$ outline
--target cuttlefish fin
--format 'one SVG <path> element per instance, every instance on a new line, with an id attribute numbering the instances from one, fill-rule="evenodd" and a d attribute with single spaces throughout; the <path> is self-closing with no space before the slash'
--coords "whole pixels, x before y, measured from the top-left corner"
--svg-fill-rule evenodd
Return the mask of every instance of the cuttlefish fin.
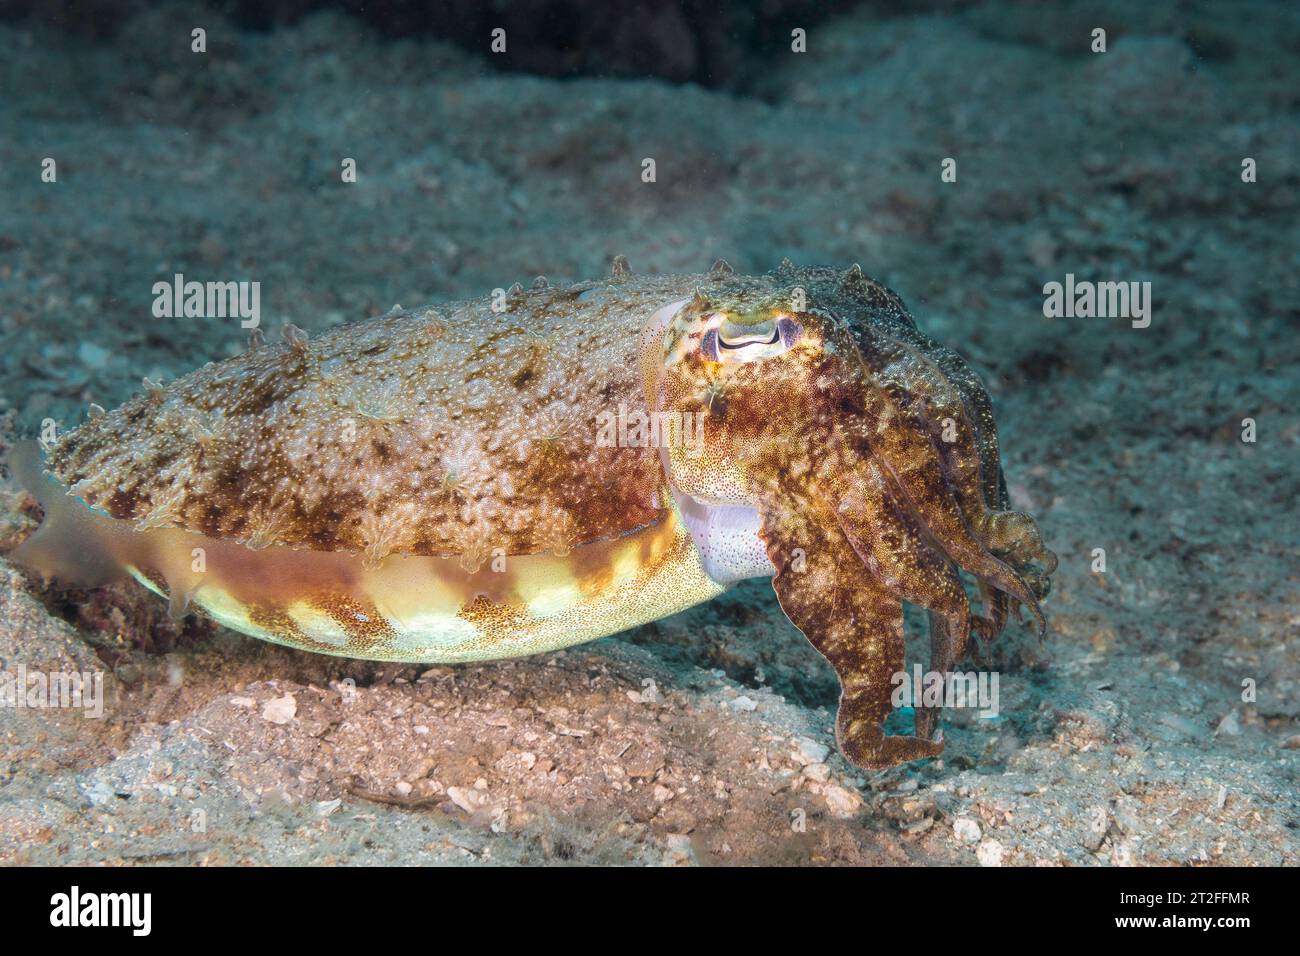
<path id="1" fill-rule="evenodd" d="M 774 508 L 763 510 L 762 536 L 770 558 L 777 570 L 772 583 L 783 611 L 834 669 L 842 685 L 835 731 L 841 752 L 857 766 L 879 770 L 907 761 L 937 756 L 944 750 L 942 742 L 915 736 L 885 734 L 883 724 L 891 710 L 895 675 L 904 672 L 905 656 L 901 603 L 867 570 L 839 526 L 834 514 Z"/>
<path id="2" fill-rule="evenodd" d="M 8 459 L 9 472 L 37 499 L 45 514 L 41 526 L 9 555 L 11 559 L 45 578 L 57 578 L 64 584 L 83 587 L 96 587 L 126 577 L 113 552 L 111 519 L 90 509 L 79 499 L 69 495 L 60 483 L 45 472 L 40 447 L 33 439 L 15 443 Z"/>

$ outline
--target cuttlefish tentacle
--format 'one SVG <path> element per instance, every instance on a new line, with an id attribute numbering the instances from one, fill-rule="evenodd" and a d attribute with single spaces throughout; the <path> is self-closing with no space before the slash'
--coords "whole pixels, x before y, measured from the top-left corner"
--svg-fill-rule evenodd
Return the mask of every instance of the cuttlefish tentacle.
<path id="1" fill-rule="evenodd" d="M 953 617 L 929 610 L 928 617 L 931 654 L 929 667 L 931 675 L 941 675 L 939 687 L 943 691 L 954 664 L 964 656 L 971 628 L 976 622 L 968 616 L 966 620 L 967 625 L 964 635 L 954 636 Z M 919 701 L 914 701 L 915 735 L 926 738 L 942 739 L 941 733 L 936 737 L 935 730 L 942 713 L 942 706 L 925 706 Z M 947 699 L 945 694 L 939 699 Z M 962 647 L 958 651 L 959 641 Z"/>
<path id="2" fill-rule="evenodd" d="M 904 761 L 936 756 L 944 749 L 942 743 L 915 736 L 885 734 L 883 724 L 892 708 L 893 676 L 905 670 L 901 605 L 899 599 L 861 563 L 832 514 L 792 510 L 788 502 L 762 511 L 762 538 L 776 572 L 772 583 L 783 611 L 835 670 L 842 686 L 835 731 L 839 747 L 850 761 L 867 768 L 885 768 Z"/>
<path id="3" fill-rule="evenodd" d="M 981 580 L 978 585 L 984 613 L 973 622 L 974 634 L 987 643 L 995 639 L 1004 629 L 1011 610 L 1012 598 Z"/>
<path id="4" fill-rule="evenodd" d="M 984 612 L 982 619 L 976 622 L 976 630 L 983 641 L 990 642 L 1003 632 L 1009 616 L 1013 609 L 1013 600 L 1005 593 L 989 588 L 982 580 L 979 585 Z M 999 462 L 995 494 L 998 506 L 1003 509 L 1009 508 L 1009 497 L 1003 472 Z"/>
<path id="5" fill-rule="evenodd" d="M 926 355 L 942 372 L 947 381 L 958 390 L 969 412 L 969 420 L 975 432 L 985 499 L 992 506 L 1005 508 L 1005 491 L 999 492 L 1002 485 L 998 434 L 990 397 L 980 378 L 958 353 L 937 343 L 912 325 L 899 329 L 899 335 Z"/>
<path id="6" fill-rule="evenodd" d="M 1012 565 L 1041 600 L 1046 594 L 1046 583 L 1056 567 L 1056 556 L 1043 546 L 1034 520 L 1023 513 L 1007 510 L 1005 483 L 995 456 L 990 480 L 986 480 L 984 458 L 991 448 L 996 457 L 997 444 L 996 431 L 991 422 L 983 429 L 977 424 L 978 416 L 961 389 L 919 343 L 882 331 L 874 333 L 880 356 L 889 361 L 877 375 L 908 396 L 921 421 L 926 422 L 965 521 L 976 536 L 994 556 Z M 985 615 L 974 623 L 987 640 L 996 635 L 1005 623 L 1007 607 L 1005 593 L 984 587 Z M 1042 573 L 1029 569 L 1034 562 L 1046 568 Z M 985 394 L 981 388 L 970 401 L 979 401 Z M 923 388 L 912 387 L 919 378 Z"/>
<path id="7" fill-rule="evenodd" d="M 985 462 L 991 446 L 994 454 L 993 469 L 1000 469 L 996 459 L 996 432 L 980 426 L 974 404 L 959 381 L 954 381 L 925 346 L 934 344 L 911 328 L 879 333 L 881 341 L 896 350 L 890 363 L 879 375 L 915 398 L 921 420 L 929 423 L 932 441 L 939 452 L 967 525 L 975 530 L 983 527 L 990 513 L 989 508 L 997 506 L 997 470 L 991 483 L 987 479 L 988 466 Z M 1007 596 L 980 580 L 983 614 L 970 622 L 987 641 L 1001 631 L 1005 622 Z M 964 640 L 959 654 L 953 651 L 951 636 L 938 631 L 933 614 L 931 624 L 932 672 L 946 673 L 948 668 L 936 666 L 965 652 Z M 913 377 L 920 376 L 927 387 L 909 393 L 906 387 Z M 986 541 L 996 557 L 996 548 Z"/>
<path id="8" fill-rule="evenodd" d="M 865 566 L 897 597 L 927 610 L 930 616 L 931 674 L 944 675 L 950 673 L 955 662 L 965 655 L 972 622 L 969 602 L 957 568 L 931 543 L 924 529 L 904 505 L 874 461 L 866 461 L 861 468 L 861 484 L 841 500 L 836 512 L 842 530 Z M 915 701 L 917 736 L 930 738 L 940 708 L 928 708 Z"/>
<path id="9" fill-rule="evenodd" d="M 859 446 L 859 459 L 877 459 L 910 510 L 919 516 L 938 545 L 956 564 L 1022 603 L 1037 617 L 1040 633 L 1046 626 L 1033 591 L 1021 575 L 989 551 L 966 524 L 938 451 L 923 420 L 910 405 L 903 388 L 879 377 L 889 360 L 869 330 L 861 328 L 855 338 L 867 372 L 862 393 L 865 406 L 855 418 L 860 427 L 845 429 L 847 440 Z"/>
<path id="10" fill-rule="evenodd" d="M 1028 584 L 1039 601 L 1047 597 L 1050 590 L 1050 577 L 1058 567 L 1058 558 L 1042 541 L 1036 522 L 1028 514 L 1010 509 L 1004 478 L 999 470 L 997 496 L 998 508 L 987 513 L 981 527 L 982 536 L 993 554 L 1014 566 Z M 976 621 L 977 632 L 986 640 L 993 640 L 1003 629 L 1009 614 L 1017 610 L 1021 603 L 997 590 L 988 588 L 981 582 L 984 615 Z"/>
<path id="11" fill-rule="evenodd" d="M 838 505 L 837 516 L 841 528 L 861 560 L 895 593 L 904 600 L 951 619 L 954 650 L 958 656 L 963 653 L 970 631 L 970 607 L 957 567 L 939 549 L 890 484 L 877 463 L 867 460 L 859 470 L 861 481 L 858 488 L 843 497 Z"/>
<path id="12" fill-rule="evenodd" d="M 1023 569 L 1031 561 L 1043 566 L 1042 572 L 1023 572 L 1040 600 L 1046 596 L 1048 579 L 1056 566 L 1056 556 L 1041 544 L 1035 523 L 1027 515 L 1009 510 L 1009 498 L 1000 459 L 998 432 L 989 396 L 979 377 L 958 353 L 933 341 L 913 326 L 891 327 L 891 334 L 903 339 L 926 355 L 960 393 L 968 411 L 968 419 L 975 433 L 984 496 L 992 512 L 978 529 L 996 555 L 1009 558 Z M 1020 603 L 1005 593 L 980 583 L 984 612 L 975 627 L 984 639 L 990 640 L 1002 631 L 1009 615 Z"/>
<path id="13" fill-rule="evenodd" d="M 986 535 L 989 545 L 996 553 L 1005 555 L 1022 567 L 1035 563 L 1042 565 L 1046 575 L 1050 576 L 1057 569 L 1058 559 L 1054 553 L 1044 546 L 1036 522 L 1026 513 L 1006 510 L 990 514 L 987 520 Z"/>
<path id="14" fill-rule="evenodd" d="M 942 457 L 964 516 L 972 528 L 978 529 L 990 506 L 997 503 L 988 496 L 988 485 L 984 480 L 984 448 L 979 427 L 975 422 L 962 392 L 919 345 L 885 333 L 875 335 L 875 348 L 886 363 L 877 374 L 878 379 L 889 383 L 910 399 L 923 421 L 927 422 Z"/>

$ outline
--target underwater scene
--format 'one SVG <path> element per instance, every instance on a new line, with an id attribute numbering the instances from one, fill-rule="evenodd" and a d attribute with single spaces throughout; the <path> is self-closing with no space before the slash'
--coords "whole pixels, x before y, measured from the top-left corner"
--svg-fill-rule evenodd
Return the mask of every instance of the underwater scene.
<path id="1" fill-rule="evenodd" d="M 507 866 L 1276 867 L 1300 861 L 1300 6 L 1279 1 L 656 2 L 9 0 L 0 9 L 0 858 L 8 866 Z"/>

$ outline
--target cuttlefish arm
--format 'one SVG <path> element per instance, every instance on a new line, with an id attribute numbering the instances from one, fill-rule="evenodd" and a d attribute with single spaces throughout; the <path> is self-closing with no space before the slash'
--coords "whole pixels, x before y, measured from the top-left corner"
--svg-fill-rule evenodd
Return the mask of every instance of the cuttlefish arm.
<path id="1" fill-rule="evenodd" d="M 867 570 L 831 507 L 813 505 L 799 508 L 765 508 L 762 513 L 762 538 L 775 571 L 773 585 L 783 612 L 832 666 L 842 685 L 835 731 L 841 752 L 854 763 L 867 768 L 886 768 L 906 761 L 937 756 L 943 749 L 942 742 L 909 735 L 886 735 L 883 725 L 892 708 L 893 677 L 904 670 L 904 640 L 900 599 Z"/>
<path id="2" fill-rule="evenodd" d="M 894 595 L 928 611 L 931 652 L 929 673 L 941 681 L 966 654 L 972 622 L 970 605 L 956 565 L 939 548 L 934 547 L 925 528 L 877 461 L 868 460 L 855 467 L 849 491 L 840 497 L 836 511 L 839 524 L 864 567 Z M 915 700 L 915 734 L 929 740 L 936 728 L 942 708 L 925 706 Z"/>

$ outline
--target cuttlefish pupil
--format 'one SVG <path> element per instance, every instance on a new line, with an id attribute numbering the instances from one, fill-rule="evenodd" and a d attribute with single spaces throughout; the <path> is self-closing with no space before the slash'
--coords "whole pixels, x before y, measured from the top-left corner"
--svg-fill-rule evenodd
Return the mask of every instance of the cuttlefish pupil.
<path id="1" fill-rule="evenodd" d="M 859 271 L 784 268 L 763 276 L 738 276 L 722 263 L 703 276 L 634 276 L 620 256 L 611 278 L 577 286 L 512 287 L 509 316 L 497 314 L 492 296 L 426 311 L 400 310 L 308 340 L 300 331 L 141 394 L 62 435 L 44 458 L 34 441 L 16 446 L 9 465 L 45 508 L 44 523 L 14 554 L 32 571 L 85 587 L 128 575 L 167 599 L 176 615 L 198 608 L 235 631 L 326 654 L 391 661 L 463 662 L 547 652 L 653 621 L 718 595 L 739 579 L 770 577 L 782 610 L 835 669 L 842 686 L 836 736 L 846 757 L 867 768 L 940 754 L 937 708 L 917 708 L 913 735 L 886 735 L 895 675 L 905 672 L 901 603 L 922 607 L 929 616 L 932 672 L 949 673 L 973 634 L 991 641 L 1020 606 L 1045 626 L 1039 606 L 1056 564 L 1030 516 L 1009 509 L 990 397 L 962 359 L 920 332 L 897 296 Z M 604 440 L 592 423 L 633 411 L 653 425 L 654 441 Z M 342 427 L 374 416 L 382 408 L 383 427 Z M 979 587 L 979 611 L 967 599 L 966 578 Z M 709 428 L 685 431 L 708 411 Z"/>
<path id="2" fill-rule="evenodd" d="M 725 349 L 737 349 L 749 344 L 776 344 L 779 340 L 779 336 L 775 322 L 766 323 L 758 329 L 750 329 L 743 326 L 739 327 L 733 326 L 729 321 L 724 321 L 719 329 L 719 339 L 721 347 Z"/>

